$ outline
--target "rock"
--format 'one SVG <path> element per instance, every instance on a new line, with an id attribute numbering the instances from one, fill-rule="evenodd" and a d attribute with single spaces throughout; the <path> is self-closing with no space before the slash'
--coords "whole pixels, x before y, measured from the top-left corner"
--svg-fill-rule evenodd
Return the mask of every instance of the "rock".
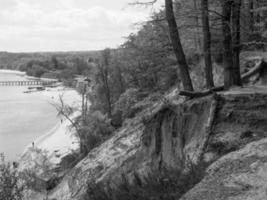
<path id="1" fill-rule="evenodd" d="M 203 180 L 192 189 L 183 196 L 182 200 L 197 200 L 201 199 L 210 200 L 217 200 L 221 199 L 230 200 L 261 200 L 266 199 L 267 193 L 267 139 L 263 139 L 256 142 L 253 142 L 245 146 L 245 147 L 238 151 L 233 152 L 221 158 L 210 166 L 207 171 L 207 174 Z"/>

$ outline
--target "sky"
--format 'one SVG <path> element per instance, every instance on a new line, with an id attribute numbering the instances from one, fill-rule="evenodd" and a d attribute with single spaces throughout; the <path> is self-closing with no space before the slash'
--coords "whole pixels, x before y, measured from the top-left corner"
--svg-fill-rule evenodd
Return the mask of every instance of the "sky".
<path id="1" fill-rule="evenodd" d="M 0 51 L 19 52 L 54 51 L 75 51 L 100 50 L 107 47 L 116 48 L 125 41 L 125 37 L 131 33 L 136 31 L 138 27 L 133 24 L 147 20 L 153 9 L 127 5 L 134 0 L 0 0 Z M 153 8 L 160 8 L 160 1 Z"/>

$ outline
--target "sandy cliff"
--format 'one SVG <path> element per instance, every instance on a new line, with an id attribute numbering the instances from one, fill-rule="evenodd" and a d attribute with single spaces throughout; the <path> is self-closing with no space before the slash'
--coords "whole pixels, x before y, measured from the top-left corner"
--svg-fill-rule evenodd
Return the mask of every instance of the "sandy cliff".
<path id="1" fill-rule="evenodd" d="M 185 103 L 178 102 L 176 95 L 169 95 L 169 100 L 158 103 L 139 114 L 136 118 L 131 120 L 110 139 L 91 152 L 66 175 L 61 182 L 49 195 L 50 199 L 67 200 L 79 200 L 84 198 L 88 184 L 100 183 L 111 190 L 115 189 L 126 180 L 130 185 L 141 184 L 146 181 L 146 176 L 156 176 L 164 170 L 186 171 L 187 161 L 197 164 L 204 161 L 207 165 L 207 173 L 203 174 L 204 178 L 182 198 L 188 200 L 198 199 L 199 195 L 204 199 L 254 199 L 253 194 L 258 195 L 256 199 L 260 199 L 265 191 L 263 182 L 266 178 L 265 162 L 267 153 L 266 137 L 267 133 L 267 93 L 263 87 L 240 89 L 195 100 L 190 100 Z M 251 197 L 245 198 L 247 192 Z"/>

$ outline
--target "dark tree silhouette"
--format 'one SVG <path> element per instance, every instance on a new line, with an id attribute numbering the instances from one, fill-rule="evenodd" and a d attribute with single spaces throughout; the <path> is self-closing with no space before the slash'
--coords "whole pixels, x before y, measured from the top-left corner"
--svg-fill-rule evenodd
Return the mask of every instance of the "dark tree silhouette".
<path id="1" fill-rule="evenodd" d="M 201 0 L 202 21 L 203 33 L 203 48 L 205 63 L 206 84 L 206 87 L 209 88 L 215 87 L 214 86 L 213 76 L 212 69 L 211 50 L 211 36 L 209 24 L 209 19 L 208 4 L 208 0 Z"/>
<path id="2" fill-rule="evenodd" d="M 109 49 L 104 49 L 102 52 L 102 62 L 100 62 L 98 68 L 99 68 L 99 72 L 100 78 L 101 78 L 103 83 L 104 91 L 103 91 L 105 95 L 107 103 L 107 113 L 110 118 L 112 114 L 112 110 L 111 93 L 109 84 L 108 79 L 110 73 L 109 68 L 110 68 L 111 50 Z"/>
<path id="3" fill-rule="evenodd" d="M 230 0 L 223 0 L 222 3 L 222 22 L 223 42 L 223 51 L 224 79 L 224 87 L 225 89 L 229 89 L 234 83 L 233 68 L 233 63 L 232 44 L 231 25 L 231 15 L 232 1 Z"/>
<path id="4" fill-rule="evenodd" d="M 232 32 L 233 56 L 233 69 L 234 81 L 234 85 L 236 85 L 241 86 L 242 84 L 240 72 L 240 31 L 240 14 L 241 4 L 241 0 L 235 0 L 233 1 L 232 16 Z"/>
<path id="5" fill-rule="evenodd" d="M 173 9 L 173 1 L 171 0 L 165 0 L 166 17 L 168 24 L 170 36 L 174 52 L 177 59 L 178 65 L 179 65 L 180 73 L 181 78 L 184 89 L 189 91 L 193 91 L 193 87 L 190 76 L 189 72 L 189 68 L 186 59 L 185 54 L 183 48 L 181 44 L 180 37 Z"/>

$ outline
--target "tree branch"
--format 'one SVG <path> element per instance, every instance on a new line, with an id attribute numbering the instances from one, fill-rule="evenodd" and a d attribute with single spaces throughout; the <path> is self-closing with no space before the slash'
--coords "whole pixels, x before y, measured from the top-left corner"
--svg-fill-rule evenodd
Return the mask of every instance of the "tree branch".
<path id="1" fill-rule="evenodd" d="M 184 96 L 186 96 L 192 98 L 197 98 L 206 96 L 212 94 L 216 92 L 221 91 L 224 89 L 224 86 L 218 86 L 220 87 L 216 87 L 212 88 L 209 90 L 198 92 L 184 91 L 180 91 L 179 95 Z"/>
<path id="2" fill-rule="evenodd" d="M 255 67 L 254 67 L 246 73 L 245 73 L 241 76 L 242 80 L 245 80 L 249 78 L 259 72 L 262 67 L 267 64 L 267 63 L 262 60 L 260 62 L 256 63 Z"/>
<path id="3" fill-rule="evenodd" d="M 140 1 L 136 1 L 132 3 L 129 3 L 129 5 L 133 6 L 138 5 L 145 6 L 149 6 L 153 5 L 158 1 L 156 0 L 153 0 L 144 2 Z"/>

